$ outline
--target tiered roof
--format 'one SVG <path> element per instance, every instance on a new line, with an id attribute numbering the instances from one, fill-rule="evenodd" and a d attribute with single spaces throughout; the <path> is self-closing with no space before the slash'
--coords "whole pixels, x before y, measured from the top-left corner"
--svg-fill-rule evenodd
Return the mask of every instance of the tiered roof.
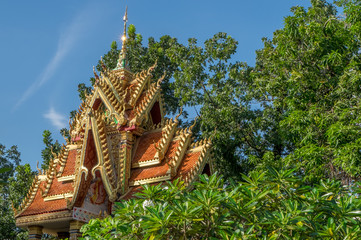
<path id="1" fill-rule="evenodd" d="M 160 84 L 165 75 L 159 79 L 153 79 L 152 73 L 156 67 L 156 63 L 148 69 L 136 74 L 127 69 L 123 42 L 123 51 L 116 69 L 110 70 L 102 63 L 103 70 L 99 75 L 94 71 L 96 82 L 92 91 L 81 104 L 74 119 L 70 123 L 70 131 L 71 139 L 62 148 L 59 154 L 52 160 L 46 173 L 40 173 L 35 178 L 28 195 L 16 212 L 16 221 L 18 226 L 41 225 L 50 228 L 54 227 L 52 223 L 72 220 L 74 208 L 84 207 L 84 202 L 90 187 L 96 176 L 100 177 L 106 193 L 109 204 L 115 201 L 131 198 L 133 193 L 138 190 L 142 184 L 148 183 L 153 184 L 180 178 L 188 185 L 203 171 L 204 166 L 208 163 L 210 143 L 208 139 L 192 144 L 192 126 L 183 130 L 178 127 L 178 116 L 174 119 L 166 119 L 164 115 Z"/>

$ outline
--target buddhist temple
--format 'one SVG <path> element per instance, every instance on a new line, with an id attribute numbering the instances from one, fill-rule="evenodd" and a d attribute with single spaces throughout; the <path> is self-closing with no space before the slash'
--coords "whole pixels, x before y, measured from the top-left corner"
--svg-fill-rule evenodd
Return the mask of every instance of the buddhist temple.
<path id="1" fill-rule="evenodd" d="M 40 171 L 35 178 L 27 196 L 18 209 L 14 209 L 17 227 L 29 229 L 29 239 L 40 239 L 44 232 L 62 238 L 76 239 L 81 235 L 79 231 L 82 225 L 92 219 L 104 214 L 111 214 L 113 203 L 117 201 L 124 201 L 133 197 L 134 193 L 140 189 L 142 184 L 156 184 L 181 178 L 189 188 L 199 174 L 212 172 L 209 160 L 210 143 L 207 139 L 199 142 L 192 142 L 192 127 L 181 129 L 178 125 L 178 116 L 173 119 L 165 119 L 164 102 L 161 92 L 161 83 L 163 78 L 153 79 L 152 72 L 156 67 L 156 63 L 149 68 L 137 73 L 132 73 L 128 66 L 126 55 L 126 31 L 127 13 L 124 17 L 124 25 L 123 44 L 116 69 L 109 69 L 102 63 L 103 71 L 98 74 L 94 71 L 96 82 L 92 91 L 81 104 L 75 117 L 70 123 L 69 131 L 71 138 L 62 148 L 59 154 L 55 154 L 49 165 L 49 169 L 45 172 Z"/>

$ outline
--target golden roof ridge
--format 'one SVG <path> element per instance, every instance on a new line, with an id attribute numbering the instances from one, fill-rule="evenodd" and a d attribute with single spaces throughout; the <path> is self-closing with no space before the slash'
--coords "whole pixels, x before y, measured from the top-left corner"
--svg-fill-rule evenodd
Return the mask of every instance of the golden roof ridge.
<path id="1" fill-rule="evenodd" d="M 211 142 L 210 139 L 205 139 L 201 141 L 203 147 L 199 156 L 196 162 L 196 163 L 190 170 L 183 178 L 185 184 L 188 185 L 192 182 L 194 181 L 195 177 L 199 175 L 201 170 L 203 169 L 207 161 L 208 155 L 210 155 L 210 151 L 209 150 L 211 146 Z"/>
<path id="2" fill-rule="evenodd" d="M 85 175 L 85 179 L 87 179 L 88 173 L 88 169 L 84 166 L 85 152 L 83 149 L 87 149 L 85 147 L 87 143 L 88 142 L 83 139 L 87 139 L 90 131 L 90 127 L 88 123 L 87 122 L 84 137 L 81 142 L 81 146 L 80 144 L 76 145 L 79 147 L 75 150 L 77 151 L 75 162 L 75 169 L 79 169 L 75 172 L 75 176 L 72 184 L 73 188 L 73 195 L 71 202 L 68 198 L 67 201 L 67 209 L 71 209 L 75 203 L 76 200 L 79 192 L 80 184 L 82 181 L 82 177 L 84 173 Z"/>
<path id="3" fill-rule="evenodd" d="M 34 178 L 32 183 L 27 194 L 20 205 L 15 209 L 14 207 L 13 209 L 16 217 L 20 216 L 31 204 L 33 201 L 39 188 L 41 182 L 37 174 Z"/>
<path id="4" fill-rule="evenodd" d="M 138 74 L 136 74 L 137 83 L 135 88 L 133 92 L 132 93 L 131 98 L 129 102 L 130 105 L 133 106 L 137 103 L 136 102 L 139 98 L 143 92 L 144 89 L 148 82 L 150 82 L 151 78 L 151 71 L 152 73 L 157 65 L 157 60 L 152 66 L 147 69 L 149 70 L 144 70 Z"/>
<path id="5" fill-rule="evenodd" d="M 192 133 L 188 132 L 187 129 L 184 129 L 184 130 L 180 132 L 180 141 L 179 141 L 177 149 L 173 158 L 170 163 L 172 170 L 173 175 L 176 175 L 179 167 L 184 157 L 185 153 L 188 148 L 190 144 Z"/>
<path id="6" fill-rule="evenodd" d="M 163 75 L 157 82 L 153 83 L 146 93 L 145 92 L 146 96 L 134 109 L 135 113 L 135 117 L 130 121 L 134 124 L 140 125 L 146 114 L 150 109 L 153 105 L 159 96 L 160 94 L 161 85 L 160 84 L 163 79 L 164 79 L 165 75 Z"/>
<path id="7" fill-rule="evenodd" d="M 61 177 L 62 174 L 65 168 L 65 164 L 66 165 L 69 153 L 69 148 L 68 150 L 67 146 L 63 145 L 58 156 L 59 161 L 58 162 L 60 167 L 56 175 L 56 177 Z"/>
<path id="8" fill-rule="evenodd" d="M 154 158 L 158 158 L 161 162 L 162 161 L 167 151 L 177 129 L 178 123 L 178 119 L 172 120 L 174 119 L 169 119 L 165 122 L 167 122 L 163 128 L 162 131 L 162 135 L 160 139 L 156 145 L 155 147 L 157 151 L 157 152 Z"/>

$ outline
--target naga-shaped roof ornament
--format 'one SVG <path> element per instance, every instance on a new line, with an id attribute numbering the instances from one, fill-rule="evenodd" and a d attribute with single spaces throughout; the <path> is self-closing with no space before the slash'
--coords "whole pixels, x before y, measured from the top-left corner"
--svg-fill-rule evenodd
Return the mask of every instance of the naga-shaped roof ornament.
<path id="1" fill-rule="evenodd" d="M 127 6 L 126 9 L 125 14 L 123 18 L 124 23 L 124 27 L 123 34 L 121 38 L 122 42 L 122 46 L 121 51 L 119 55 L 118 61 L 115 70 L 120 69 L 126 69 L 128 68 L 128 64 L 126 56 L 126 42 L 127 38 L 126 33 L 126 25 L 128 20 L 127 13 Z"/>

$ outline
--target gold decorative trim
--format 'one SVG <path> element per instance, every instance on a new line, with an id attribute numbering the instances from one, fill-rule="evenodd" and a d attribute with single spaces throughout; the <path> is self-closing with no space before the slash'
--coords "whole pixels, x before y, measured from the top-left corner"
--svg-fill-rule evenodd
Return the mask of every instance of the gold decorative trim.
<path id="1" fill-rule="evenodd" d="M 49 213 L 45 213 L 36 215 L 32 215 L 20 217 L 16 219 L 16 225 L 19 227 L 26 227 L 30 225 L 39 225 L 57 222 L 61 222 L 68 221 L 72 220 L 72 211 L 66 210 L 64 211 Z"/>
<path id="2" fill-rule="evenodd" d="M 181 132 L 183 131 L 177 130 L 178 131 L 174 134 L 177 136 L 174 136 L 173 141 L 177 141 L 181 140 L 182 137 Z"/>
<path id="3" fill-rule="evenodd" d="M 86 125 L 84 139 L 82 142 L 82 145 L 77 148 L 77 152 L 75 166 L 76 171 L 75 172 L 75 176 L 73 184 L 74 188 L 74 195 L 71 201 L 67 201 L 67 208 L 71 210 L 77 198 L 83 174 L 85 174 L 85 179 L 87 178 L 88 174 L 88 170 L 84 165 L 85 154 L 87 149 L 87 141 L 89 133 L 91 128 L 91 123 L 90 125 L 89 120 L 88 118 Z"/>
<path id="4" fill-rule="evenodd" d="M 75 180 L 75 174 L 72 175 L 71 175 L 60 177 L 58 178 L 58 182 L 71 181 Z"/>
<path id="5" fill-rule="evenodd" d="M 190 150 L 195 149 L 201 147 L 202 147 L 206 144 L 211 144 L 211 141 L 208 139 L 202 139 L 202 140 L 195 142 L 193 142 L 190 146 Z"/>
<path id="6" fill-rule="evenodd" d="M 165 73 L 158 81 L 152 84 L 151 85 L 149 89 L 143 92 L 147 92 L 145 97 L 134 109 L 136 114 L 135 118 L 131 120 L 131 124 L 134 125 L 140 125 L 144 119 L 147 120 L 149 112 L 154 104 L 158 99 L 160 95 L 161 86 L 160 84 L 163 80 L 165 76 Z"/>
<path id="7" fill-rule="evenodd" d="M 173 158 L 170 162 L 170 164 L 172 168 L 172 175 L 175 176 L 179 167 L 190 144 L 192 134 L 187 130 L 189 129 L 184 129 L 181 133 L 181 134 L 177 149 Z"/>
<path id="8" fill-rule="evenodd" d="M 29 189 L 28 193 L 18 208 L 19 209 L 14 209 L 15 217 L 15 218 L 25 211 L 31 204 L 33 201 L 35 197 L 39 187 L 41 181 L 39 180 L 38 176 L 35 176 L 32 184 Z"/>
<path id="9" fill-rule="evenodd" d="M 59 200 L 60 199 L 71 198 L 73 197 L 73 193 L 72 192 L 70 193 L 70 192 L 68 193 L 60 194 L 48 196 L 44 198 L 45 203 L 47 201 Z"/>
<path id="10" fill-rule="evenodd" d="M 106 84 L 107 82 L 108 88 L 110 88 L 112 93 L 113 93 L 115 97 L 118 101 L 120 104 L 121 102 L 123 106 L 124 104 L 125 91 L 124 91 L 121 89 L 120 89 L 117 91 L 108 77 L 104 76 L 103 75 L 103 79 L 105 79 Z M 120 96 L 121 95 L 123 96 L 122 100 Z M 110 93 L 109 96 L 111 96 Z M 118 92 L 119 90 L 119 94 Z"/>
<path id="11" fill-rule="evenodd" d="M 44 189 L 41 190 L 41 194 L 44 198 L 46 196 L 49 191 L 52 184 L 53 180 L 56 176 L 56 168 L 57 164 L 55 163 L 53 159 L 51 159 L 49 163 L 49 167 L 46 174 L 46 177 Z"/>
<path id="12" fill-rule="evenodd" d="M 116 88 L 118 90 L 119 88 L 123 88 L 124 89 L 128 84 L 133 82 L 135 79 L 134 80 L 134 75 L 130 70 L 124 68 L 120 69 L 115 69 L 109 72 L 108 71 L 109 77 Z M 118 82 L 118 86 L 117 84 Z"/>
<path id="13" fill-rule="evenodd" d="M 111 165 L 109 154 L 107 147 L 107 142 L 105 128 L 106 127 L 102 126 L 103 122 L 101 118 L 103 116 L 95 111 L 95 116 L 91 116 L 91 122 L 93 131 L 92 131 L 94 138 L 98 161 L 97 165 L 93 167 L 91 171 L 94 178 L 95 178 L 95 171 L 100 170 L 102 180 L 106 191 L 110 199 L 114 199 L 116 194 L 115 187 L 116 182 L 112 164 Z"/>
<path id="14" fill-rule="evenodd" d="M 47 176 L 45 175 L 37 175 L 37 176 L 40 182 L 41 181 L 45 181 Z"/>
<path id="15" fill-rule="evenodd" d="M 68 146 L 64 146 L 66 147 L 63 147 L 58 157 L 59 159 L 59 164 L 60 166 L 59 171 L 58 171 L 56 176 L 59 177 L 61 176 L 65 168 L 70 150 L 69 150 Z M 76 148 L 76 145 L 71 145 L 72 147 L 75 146 Z"/>
<path id="16" fill-rule="evenodd" d="M 187 153 L 195 153 L 201 151 L 203 148 L 203 146 L 199 146 L 197 147 L 188 149 Z"/>
<path id="17" fill-rule="evenodd" d="M 210 151 L 209 150 L 211 146 L 211 141 L 207 139 L 200 141 L 205 145 L 201 146 L 204 148 L 201 151 L 201 153 L 197 161 L 197 162 L 187 174 L 183 179 L 186 186 L 187 185 L 188 186 L 195 181 L 195 179 L 201 172 L 203 170 L 206 163 L 207 162 L 210 155 Z"/>
<path id="18" fill-rule="evenodd" d="M 115 110 L 111 104 L 111 103 L 106 96 L 106 93 L 100 88 L 102 87 L 97 87 L 97 90 L 96 90 L 99 94 L 100 99 L 102 100 L 103 104 L 105 104 L 106 108 L 109 110 L 110 114 L 115 113 Z"/>
<path id="19" fill-rule="evenodd" d="M 157 65 L 157 60 L 153 66 L 152 66 L 147 70 L 143 70 L 142 72 L 138 73 L 137 73 L 135 78 L 137 79 L 136 86 L 131 96 L 129 103 L 133 107 L 141 95 L 146 86 L 147 85 L 148 85 L 151 79 L 151 73 L 155 68 Z"/>
<path id="20" fill-rule="evenodd" d="M 157 151 L 154 157 L 154 159 L 159 159 L 160 161 L 163 160 L 164 156 L 167 151 L 169 146 L 172 141 L 174 135 L 177 129 L 178 121 L 177 117 L 175 120 L 171 119 L 168 119 L 165 124 L 165 125 L 162 130 L 162 136 L 160 140 L 159 141 L 159 145 L 158 143 L 156 147 L 155 145 Z"/>
<path id="21" fill-rule="evenodd" d="M 128 185 L 128 181 L 129 181 L 132 162 L 132 153 L 134 150 L 134 136 L 132 132 L 128 131 L 122 131 L 121 134 L 121 139 L 122 141 L 120 147 L 121 151 L 120 152 L 119 161 L 118 174 L 117 185 L 117 189 L 118 193 L 123 194 L 129 186 Z M 114 201 L 116 200 L 115 198 Z"/>
<path id="22" fill-rule="evenodd" d="M 82 144 L 83 138 L 82 139 L 83 130 L 84 130 L 87 123 L 88 113 L 90 112 L 96 98 L 97 94 L 94 89 L 92 89 L 90 94 L 89 95 L 85 94 L 85 99 L 81 104 L 75 116 L 71 122 L 69 122 L 69 127 L 70 125 L 69 132 L 70 134 L 72 139 L 71 141 L 73 144 L 76 143 L 76 145 Z"/>
<path id="23" fill-rule="evenodd" d="M 129 186 L 138 186 L 140 185 L 153 183 L 158 182 L 171 180 L 171 174 L 169 173 L 165 174 L 167 175 L 156 177 L 145 179 L 133 181 L 129 183 Z"/>
<path id="24" fill-rule="evenodd" d="M 126 120 L 124 115 L 126 107 L 125 108 L 125 103 L 126 91 L 120 89 L 119 95 L 118 94 L 112 85 L 108 85 L 110 83 L 108 78 L 102 76 L 102 79 L 106 79 L 106 81 L 103 80 L 98 83 L 98 87 L 97 90 L 102 100 L 110 112 L 110 116 L 114 115 L 114 116 L 117 120 L 119 125 L 123 125 L 125 124 L 127 120 Z M 120 94 L 122 96 L 122 100 L 119 96 Z"/>
<path id="25" fill-rule="evenodd" d="M 134 106 L 141 95 L 142 94 L 145 87 L 150 80 L 151 78 L 148 76 L 143 76 L 141 73 L 138 77 L 138 74 L 136 80 L 135 85 L 135 87 L 131 95 L 131 97 L 129 103 L 130 105 L 134 107 Z"/>
<path id="26" fill-rule="evenodd" d="M 69 150 L 67 151 L 76 150 L 78 147 L 78 145 L 74 144 L 70 144 L 65 147 Z"/>
<path id="27" fill-rule="evenodd" d="M 143 161 L 135 163 L 132 164 L 132 168 L 136 168 L 145 167 L 156 165 L 161 163 L 161 160 L 158 158 L 154 158 L 156 159 L 152 159 L 147 161 Z"/>
<path id="28" fill-rule="evenodd" d="M 154 124 L 146 126 L 143 127 L 145 127 L 144 131 L 145 129 L 146 133 L 158 131 L 161 131 L 162 129 L 162 127 L 164 127 L 162 123 L 163 123 L 163 119 L 162 118 L 161 122 L 157 123 L 159 124 Z"/>
<path id="29" fill-rule="evenodd" d="M 94 93 L 90 101 L 89 102 L 89 111 L 90 109 L 90 105 L 92 109 L 94 105 L 96 100 L 100 98 L 99 93 L 97 90 L 99 88 L 96 84 L 93 90 L 94 92 Z"/>

